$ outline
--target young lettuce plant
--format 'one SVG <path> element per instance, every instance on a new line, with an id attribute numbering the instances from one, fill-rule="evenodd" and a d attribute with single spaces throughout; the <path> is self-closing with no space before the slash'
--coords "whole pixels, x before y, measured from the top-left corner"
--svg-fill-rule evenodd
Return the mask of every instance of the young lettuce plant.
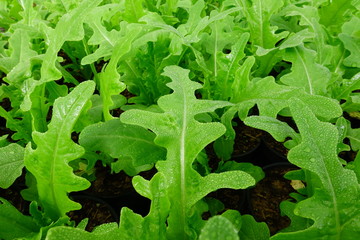
<path id="1" fill-rule="evenodd" d="M 167 149 L 167 157 L 165 161 L 158 161 L 156 164 L 159 176 L 154 177 L 154 181 L 159 178 L 167 192 L 167 197 L 170 205 L 168 211 L 167 226 L 165 231 L 167 238 L 172 238 L 191 239 L 195 238 L 199 229 L 194 223 L 201 222 L 201 217 L 196 210 L 195 204 L 209 193 L 220 188 L 245 188 L 250 185 L 254 184 L 254 179 L 246 173 L 241 171 L 231 171 L 218 174 L 210 174 L 203 177 L 193 169 L 192 165 L 196 157 L 205 146 L 219 137 L 224 133 L 224 127 L 218 123 L 201 123 L 195 120 L 195 116 L 201 113 L 214 111 L 215 109 L 230 105 L 225 102 L 205 100 L 197 100 L 194 95 L 194 91 L 200 87 L 199 84 L 192 82 L 188 79 L 188 71 L 175 66 L 165 67 L 164 75 L 170 77 L 173 81 L 167 85 L 174 90 L 173 94 L 165 96 L 159 99 L 158 104 L 165 113 L 156 113 L 137 110 L 131 110 L 124 113 L 121 117 L 122 121 L 129 124 L 136 124 L 151 130 L 156 134 L 155 143 Z M 134 186 L 139 193 L 149 197 L 149 184 L 151 185 L 152 181 L 149 182 L 140 177 L 134 177 Z"/>
<path id="2" fill-rule="evenodd" d="M 289 137 L 293 138 L 293 143 L 288 155 L 289 161 L 302 169 L 291 172 L 286 175 L 290 180 L 300 180 L 306 183 L 306 187 L 299 190 L 299 194 L 294 194 L 290 195 L 298 202 L 286 201 L 281 204 L 281 209 L 291 219 L 291 223 L 290 227 L 274 235 L 271 239 L 297 239 L 301 238 L 318 239 L 324 238 L 329 239 L 352 239 L 360 237 L 359 229 L 360 209 L 358 200 L 360 196 L 360 188 L 358 176 L 358 166 L 355 165 L 354 169 L 348 169 L 344 167 L 338 157 L 338 148 L 340 140 L 339 131 L 337 127 L 330 123 L 318 120 L 312 110 L 302 101 L 296 98 L 289 99 L 290 110 L 299 131 L 300 138 L 289 126 L 280 128 L 281 122 L 275 119 L 271 121 L 268 117 L 254 116 L 246 119 L 245 123 L 251 126 L 265 129 L 278 139 Z M 266 124 L 272 122 L 274 124 Z"/>

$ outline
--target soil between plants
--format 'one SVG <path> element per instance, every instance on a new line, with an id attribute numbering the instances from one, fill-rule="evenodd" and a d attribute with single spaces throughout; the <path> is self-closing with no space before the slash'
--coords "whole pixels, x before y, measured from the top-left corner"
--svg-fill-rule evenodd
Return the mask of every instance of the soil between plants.
<path id="1" fill-rule="evenodd" d="M 296 191 L 291 185 L 291 181 L 283 178 L 284 174 L 292 170 L 299 169 L 295 166 L 283 165 L 273 167 L 265 170 L 266 177 L 262 180 L 253 188 L 249 190 L 248 200 L 250 212 L 258 222 L 266 222 L 270 230 L 271 235 L 277 233 L 278 231 L 287 227 L 290 225 L 290 219 L 286 216 L 282 216 L 279 205 L 283 201 L 290 199 L 289 194 Z"/>
<path id="2" fill-rule="evenodd" d="M 250 127 L 246 125 L 241 121 L 236 121 L 236 126 L 234 126 L 234 129 L 236 133 L 233 156 L 237 156 L 241 155 L 246 154 L 257 148 L 260 143 L 262 135 L 264 134 L 264 132 L 258 129 Z"/>
<path id="3" fill-rule="evenodd" d="M 76 196 L 74 200 L 82 205 L 82 208 L 79 210 L 69 212 L 68 215 L 77 225 L 80 221 L 88 217 L 88 223 L 85 229 L 86 230 L 91 232 L 96 226 L 106 223 L 115 222 L 119 222 L 118 214 L 115 211 L 109 204 L 104 201 L 100 199 L 92 198 L 87 197 L 89 196 L 79 195 L 74 195 Z"/>

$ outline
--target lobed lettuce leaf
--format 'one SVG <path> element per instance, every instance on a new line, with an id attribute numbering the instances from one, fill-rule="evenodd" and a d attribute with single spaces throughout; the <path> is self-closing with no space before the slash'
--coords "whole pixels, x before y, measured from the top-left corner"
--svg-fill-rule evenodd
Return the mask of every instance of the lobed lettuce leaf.
<path id="1" fill-rule="evenodd" d="M 121 121 L 128 124 L 135 124 L 150 129 L 156 134 L 155 143 L 167 149 L 167 156 L 166 160 L 157 162 L 156 167 L 159 173 L 163 175 L 163 183 L 167 191 L 166 195 L 170 202 L 170 208 L 165 217 L 168 213 L 166 236 L 170 238 L 192 239 L 196 237 L 197 231 L 192 224 L 197 221 L 191 220 L 191 211 L 196 203 L 209 193 L 220 188 L 245 188 L 255 183 L 254 179 L 249 175 L 241 171 L 232 171 L 216 174 L 210 174 L 203 177 L 192 168 L 192 164 L 196 157 L 205 146 L 219 137 L 225 132 L 225 128 L 219 123 L 201 123 L 195 120 L 195 115 L 205 112 L 210 112 L 222 107 L 230 105 L 228 103 L 219 101 L 201 100 L 197 100 L 194 95 L 194 91 L 200 87 L 200 85 L 189 80 L 188 75 L 188 71 L 176 66 L 170 66 L 165 68 L 164 75 L 170 77 L 172 82 L 167 85 L 175 91 L 171 94 L 160 98 L 158 104 L 164 112 L 160 113 L 149 112 L 140 110 L 129 110 L 121 115 Z M 142 180 L 143 184 L 136 186 L 136 190 L 141 193 L 145 193 L 149 192 L 146 181 Z M 201 216 L 194 216 L 192 218 L 199 219 Z M 154 178 L 150 184 L 158 178 Z"/>
<path id="2" fill-rule="evenodd" d="M 84 149 L 71 140 L 71 135 L 74 126 L 81 112 L 93 93 L 95 86 L 94 82 L 88 81 L 80 84 L 66 97 L 59 98 L 55 101 L 53 109 L 52 119 L 48 126 L 48 130 L 44 133 L 37 132 L 33 132 L 33 137 L 36 148 L 32 143 L 28 144 L 25 151 L 25 157 L 24 162 L 27 169 L 33 174 L 36 179 L 37 189 L 39 197 L 39 201 L 45 212 L 51 219 L 56 220 L 64 215 L 69 211 L 79 209 L 80 205 L 70 200 L 67 194 L 70 192 L 83 190 L 89 187 L 90 183 L 86 180 L 73 174 L 73 170 L 67 163 L 80 157 L 84 154 Z"/>
<path id="3" fill-rule="evenodd" d="M 304 218 L 313 220 L 313 224 L 298 231 L 277 234 L 271 238 L 273 239 L 306 238 L 349 239 L 359 237 L 360 206 L 358 200 L 360 196 L 360 186 L 357 180 L 355 173 L 351 170 L 344 168 L 337 158 L 338 130 L 332 124 L 319 121 L 307 106 L 301 101 L 295 98 L 290 99 L 291 105 L 291 111 L 298 128 L 301 135 L 301 143 L 289 151 L 288 158 L 290 162 L 302 168 L 305 172 L 308 198 L 297 203 L 294 209 L 294 214 Z"/>

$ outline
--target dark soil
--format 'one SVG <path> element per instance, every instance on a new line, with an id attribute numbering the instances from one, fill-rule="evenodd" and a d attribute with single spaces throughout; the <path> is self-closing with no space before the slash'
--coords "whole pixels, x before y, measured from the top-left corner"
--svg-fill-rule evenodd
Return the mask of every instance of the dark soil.
<path id="1" fill-rule="evenodd" d="M 249 204 L 249 209 L 251 213 L 257 221 L 262 222 L 266 222 L 269 228 L 272 235 L 280 230 L 285 228 L 289 226 L 290 222 L 289 218 L 285 216 L 281 216 L 281 212 L 279 206 L 282 201 L 290 199 L 289 194 L 295 191 L 291 185 L 291 181 L 284 178 L 283 179 L 283 175 L 289 171 L 297 169 L 296 167 L 287 165 L 282 165 L 277 167 L 273 167 L 265 170 L 266 177 L 262 180 L 253 188 L 249 190 L 248 198 Z"/>
<path id="2" fill-rule="evenodd" d="M 281 158 L 283 158 L 286 162 L 286 158 L 289 150 L 283 145 L 283 143 L 276 141 L 269 133 L 265 132 L 263 133 L 262 139 L 266 147 L 276 155 Z"/>
<path id="3" fill-rule="evenodd" d="M 231 209 L 236 210 L 242 212 L 244 205 L 246 196 L 244 190 L 226 189 L 220 189 L 216 191 L 209 194 L 208 193 L 208 197 L 211 197 L 220 200 L 224 205 L 224 211 Z"/>
<path id="4" fill-rule="evenodd" d="M 343 114 L 344 118 L 350 121 L 352 129 L 353 128 L 360 128 L 360 118 L 358 113 L 357 112 L 351 113 L 344 112 Z"/>
<path id="5" fill-rule="evenodd" d="M 234 150 L 232 155 L 232 159 L 239 162 L 243 162 L 247 161 L 251 162 L 253 155 L 258 149 L 261 143 L 262 135 L 265 133 L 261 130 L 247 126 L 239 120 L 234 123 L 234 129 L 236 133 L 234 145 Z M 215 152 L 213 146 L 213 142 L 205 148 L 207 155 L 209 159 L 209 165 L 211 169 L 216 170 L 221 159 L 218 158 Z"/>
<path id="6" fill-rule="evenodd" d="M 264 132 L 258 129 L 247 126 L 242 122 L 241 121 L 237 121 L 235 126 L 234 127 L 236 134 L 234 146 L 234 150 L 233 155 L 234 157 L 243 155 L 248 153 L 256 149 L 259 145 L 261 141 L 261 138 Z"/>
<path id="7" fill-rule="evenodd" d="M 0 197 L 5 199 L 13 205 L 17 210 L 26 215 L 30 214 L 29 213 L 29 202 L 24 200 L 20 194 L 20 193 L 19 189 L 13 187 L 9 187 L 11 188 L 5 189 L 0 188 Z"/>
<path id="8" fill-rule="evenodd" d="M 104 198 L 117 197 L 135 191 L 132 186 L 132 178 L 126 174 L 122 171 L 116 174 L 111 174 L 111 171 L 109 167 L 104 167 L 97 165 L 96 168 L 96 180 L 92 182 L 91 187 L 83 192 L 89 195 L 95 195 Z"/>
<path id="9" fill-rule="evenodd" d="M 111 169 L 108 167 L 104 167 L 99 164 L 95 165 L 96 171 L 96 180 L 92 182 L 91 187 L 82 192 L 89 195 L 95 195 L 102 198 L 109 198 L 122 196 L 131 193 L 136 192 L 132 185 L 132 177 L 129 176 L 122 171 L 119 173 L 111 173 Z M 153 169 L 146 171 L 140 173 L 139 175 L 144 177 L 145 179 L 150 180 L 152 176 L 156 173 L 156 169 L 154 167 Z"/>
<path id="10" fill-rule="evenodd" d="M 127 175 L 122 171 L 116 174 L 111 174 L 111 171 L 109 167 L 104 167 L 97 165 L 96 168 L 96 179 L 92 183 L 91 187 L 84 191 L 79 193 L 98 197 L 109 203 L 114 209 L 117 214 L 119 214 L 122 207 L 129 207 L 135 212 L 144 216 L 148 213 L 150 206 L 150 200 L 141 196 L 137 193 L 133 187 L 132 182 L 132 177 Z M 156 169 L 154 168 L 150 170 L 143 172 L 139 174 L 148 180 L 156 173 Z"/>
<path id="11" fill-rule="evenodd" d="M 74 201 L 78 202 L 83 206 L 80 210 L 69 212 L 68 215 L 77 225 L 82 219 L 88 218 L 89 220 L 85 230 L 91 231 L 97 226 L 106 223 L 115 222 L 119 222 L 119 218 L 118 215 L 112 207 L 106 202 L 101 199 L 88 196 L 84 195 L 75 195 L 72 197 Z"/>

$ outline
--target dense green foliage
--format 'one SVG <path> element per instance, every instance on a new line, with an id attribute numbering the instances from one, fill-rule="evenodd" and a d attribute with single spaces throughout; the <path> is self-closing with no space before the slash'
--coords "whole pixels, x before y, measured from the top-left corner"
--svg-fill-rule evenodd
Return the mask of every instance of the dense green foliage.
<path id="1" fill-rule="evenodd" d="M 360 0 L 172 0 L 168 1 L 154 0 L 1 0 L 0 5 L 0 117 L 5 120 L 8 135 L 0 136 L 0 187 L 6 189 L 24 172 L 27 188 L 20 194 L 30 203 L 30 216 L 23 215 L 5 199 L 0 198 L 0 239 L 6 239 L 222 239 L 335 239 L 348 240 L 360 238 L 360 154 L 352 161 L 342 160 L 339 154 L 350 150 L 356 152 L 360 149 L 360 129 L 354 128 L 345 116 L 360 118 Z M 271 237 L 266 223 L 257 223 L 253 217 L 234 210 L 213 211 L 209 220 L 202 219 L 203 213 L 215 208 L 203 197 L 220 188 L 245 189 L 254 185 L 265 176 L 259 166 L 232 161 L 232 154 L 236 133 L 233 127 L 235 118 L 249 126 L 265 130 L 289 149 L 288 161 L 301 169 L 287 173 L 287 179 L 303 181 L 307 186 L 289 196 L 292 200 L 281 202 L 281 211 L 291 219 L 291 225 Z M 144 217 L 125 207 L 121 210 L 120 223 L 102 224 L 90 232 L 85 231 L 86 220 L 76 226 L 66 214 L 82 206 L 69 198 L 69 193 L 87 189 L 90 185 L 89 179 L 74 173 L 78 167 L 90 172 L 97 162 L 110 167 L 115 172 L 123 171 L 133 178 L 133 186 L 139 194 L 151 200 L 150 212 Z M 218 169 L 210 169 L 205 147 L 212 143 L 220 161 Z M 150 181 L 138 174 L 155 167 L 157 171 Z M 297 128 L 279 120 L 277 116 L 292 117 Z M 73 142 L 72 134 L 79 134 L 79 142 Z M 252 115 L 255 106 L 259 114 Z M 114 113 L 121 111 L 120 117 Z"/>

